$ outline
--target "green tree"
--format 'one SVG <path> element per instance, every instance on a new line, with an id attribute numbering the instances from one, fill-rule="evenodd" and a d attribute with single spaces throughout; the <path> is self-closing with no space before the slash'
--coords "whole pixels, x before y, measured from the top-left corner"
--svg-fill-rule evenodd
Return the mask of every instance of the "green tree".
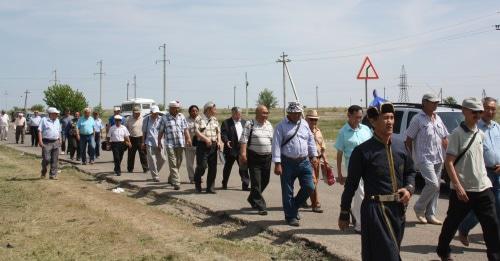
<path id="1" fill-rule="evenodd" d="M 454 97 L 450 96 L 448 98 L 447 96 L 444 100 L 443 98 L 443 103 L 449 105 L 456 105 L 457 103 L 457 102 Z"/>
<path id="2" fill-rule="evenodd" d="M 30 110 L 33 111 L 43 112 L 45 108 L 45 106 L 41 104 L 36 104 L 32 106 L 31 106 Z"/>
<path id="3" fill-rule="evenodd" d="M 257 106 L 260 105 L 264 105 L 269 109 L 275 108 L 277 106 L 278 102 L 276 97 L 274 96 L 273 91 L 270 90 L 266 88 L 258 94 Z"/>
<path id="4" fill-rule="evenodd" d="M 161 111 L 165 111 L 165 105 L 162 104 L 158 104 L 159 110 Z"/>
<path id="5" fill-rule="evenodd" d="M 62 84 L 54 85 L 47 87 L 49 88 L 43 92 L 45 96 L 44 101 L 49 107 L 54 107 L 61 111 L 68 109 L 72 111 L 72 112 L 81 111 L 88 106 L 87 100 L 84 95 L 80 91 L 74 90 L 68 85 Z"/>

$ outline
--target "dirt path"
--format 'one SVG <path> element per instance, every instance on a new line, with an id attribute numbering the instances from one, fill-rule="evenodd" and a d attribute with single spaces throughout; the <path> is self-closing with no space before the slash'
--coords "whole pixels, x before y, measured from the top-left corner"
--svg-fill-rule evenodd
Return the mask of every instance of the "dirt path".
<path id="1" fill-rule="evenodd" d="M 112 185 L 97 181 L 71 168 L 64 168 L 56 181 L 39 179 L 39 160 L 0 146 L 0 259 L 5 260 L 152 260 L 226 260 L 313 259 L 329 259 L 322 252 L 310 248 L 298 242 L 292 242 L 284 238 L 278 238 L 251 226 L 244 226 L 213 216 L 174 200 L 166 200 L 162 202 L 144 197 L 137 199 L 132 197 L 133 193 L 128 191 L 118 194 L 111 192 Z"/>

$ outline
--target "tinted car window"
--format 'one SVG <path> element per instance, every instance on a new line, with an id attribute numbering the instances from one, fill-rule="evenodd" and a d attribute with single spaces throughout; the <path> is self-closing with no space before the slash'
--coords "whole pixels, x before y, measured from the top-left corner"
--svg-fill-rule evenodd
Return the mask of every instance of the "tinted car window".
<path id="1" fill-rule="evenodd" d="M 412 118 L 417 114 L 419 113 L 415 111 L 409 111 L 408 114 L 407 119 L 407 123 L 406 127 L 407 129 L 410 124 Z"/>
<path id="2" fill-rule="evenodd" d="M 393 130 L 393 133 L 399 134 L 401 130 L 402 119 L 404 114 L 404 112 L 402 111 L 396 111 L 395 114 L 395 118 Z"/>
<path id="3" fill-rule="evenodd" d="M 455 128 L 459 126 L 460 122 L 464 121 L 464 117 L 462 113 L 457 111 L 458 112 L 437 112 L 437 113 L 440 117 L 447 128 L 448 132 L 451 133 Z"/>

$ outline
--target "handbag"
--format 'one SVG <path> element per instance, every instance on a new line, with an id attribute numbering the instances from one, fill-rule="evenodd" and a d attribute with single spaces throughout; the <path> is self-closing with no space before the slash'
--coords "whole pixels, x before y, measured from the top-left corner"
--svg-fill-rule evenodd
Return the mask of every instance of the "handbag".
<path id="1" fill-rule="evenodd" d="M 101 149 L 104 151 L 111 151 L 111 146 L 110 142 L 106 141 L 102 141 L 104 142 L 101 142 Z"/>
<path id="2" fill-rule="evenodd" d="M 322 160 L 320 163 L 321 171 L 323 178 L 324 182 L 330 186 L 332 186 L 336 181 L 333 171 L 333 169 L 329 163 L 328 163 L 323 155 L 321 158 Z"/>

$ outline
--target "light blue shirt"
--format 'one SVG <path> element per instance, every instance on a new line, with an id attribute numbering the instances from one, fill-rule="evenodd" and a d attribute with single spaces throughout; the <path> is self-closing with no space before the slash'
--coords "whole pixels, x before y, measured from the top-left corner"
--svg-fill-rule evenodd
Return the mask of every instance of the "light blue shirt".
<path id="1" fill-rule="evenodd" d="M 495 167 L 495 165 L 500 164 L 500 127 L 498 123 L 492 120 L 488 126 L 482 119 L 478 123 L 478 128 L 484 132 L 483 151 L 483 155 L 486 167 Z"/>
<path id="2" fill-rule="evenodd" d="M 39 127 L 39 131 L 42 135 L 42 139 L 56 140 L 60 138 L 61 130 L 61 125 L 59 119 L 52 120 L 48 117 L 44 117 L 43 119 L 42 117 Z"/>
<path id="3" fill-rule="evenodd" d="M 33 127 L 35 127 L 39 126 L 42 119 L 41 116 L 38 115 L 38 116 L 31 117 L 29 125 Z"/>
<path id="4" fill-rule="evenodd" d="M 149 146 L 156 147 L 158 147 L 158 136 L 161 126 L 162 120 L 160 116 L 157 117 L 156 121 L 153 122 L 151 116 L 148 116 L 143 119 L 142 130 L 142 131 L 145 136 L 145 138 L 144 143 Z M 163 143 L 164 139 L 162 139 Z"/>
<path id="5" fill-rule="evenodd" d="M 349 162 L 351 154 L 355 147 L 368 140 L 372 137 L 372 132 L 370 128 L 365 125 L 361 124 L 355 129 L 351 128 L 351 127 L 347 122 L 340 130 L 337 136 L 335 145 L 334 145 L 337 150 L 343 152 L 345 162 L 345 166 L 349 166 Z"/>
<path id="6" fill-rule="evenodd" d="M 99 118 L 95 119 L 94 120 L 94 132 L 99 133 L 100 133 L 103 128 L 104 130 L 104 126 L 101 119 Z"/>
<path id="7" fill-rule="evenodd" d="M 285 118 L 277 125 L 273 136 L 272 145 L 272 162 L 281 162 L 281 155 L 291 158 L 309 157 L 318 156 L 318 154 L 314 137 L 306 121 L 301 119 L 298 123 L 294 123 L 287 119 L 289 118 Z M 297 126 L 301 122 L 297 133 L 284 147 L 282 144 L 295 133 Z"/>
<path id="8" fill-rule="evenodd" d="M 94 130 L 94 119 L 91 117 L 88 118 L 82 117 L 81 116 L 77 123 L 77 127 L 79 131 L 80 135 L 88 135 L 93 134 Z"/>

